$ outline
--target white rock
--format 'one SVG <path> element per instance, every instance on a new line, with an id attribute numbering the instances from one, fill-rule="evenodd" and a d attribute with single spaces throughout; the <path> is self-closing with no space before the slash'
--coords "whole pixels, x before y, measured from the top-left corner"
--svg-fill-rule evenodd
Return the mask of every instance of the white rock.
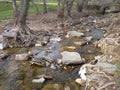
<path id="1" fill-rule="evenodd" d="M 6 48 L 7 48 L 7 44 L 5 43 L 0 43 L 0 50 L 2 50 Z"/>
<path id="2" fill-rule="evenodd" d="M 91 36 L 90 36 L 86 37 L 87 42 L 88 41 L 91 41 L 93 37 Z"/>
<path id="3" fill-rule="evenodd" d="M 86 81 L 87 79 L 86 74 L 85 76 L 86 72 L 86 68 L 85 67 L 81 67 L 79 72 L 77 73 L 80 75 L 81 79 Z"/>
<path id="4" fill-rule="evenodd" d="M 38 47 L 40 46 L 41 48 L 42 44 L 40 43 L 36 43 L 35 46 Z"/>
<path id="5" fill-rule="evenodd" d="M 57 42 L 61 41 L 61 38 L 59 37 L 51 37 L 50 40 L 52 42 Z"/>
<path id="6" fill-rule="evenodd" d="M 80 54 L 76 52 L 72 52 L 64 51 L 61 53 L 62 57 L 61 62 L 64 64 L 78 64 L 82 63 L 82 60 Z"/>
<path id="7" fill-rule="evenodd" d="M 28 60 L 29 56 L 29 54 L 25 53 L 23 54 L 16 54 L 15 56 L 15 60 L 22 60 L 20 61 L 24 60 Z"/>
<path id="8" fill-rule="evenodd" d="M 45 78 L 43 77 L 42 77 L 38 79 L 34 79 L 33 78 L 32 83 L 44 83 L 45 82 Z"/>
<path id="9" fill-rule="evenodd" d="M 73 37 L 79 37 L 84 36 L 84 33 L 79 32 L 75 31 L 71 31 L 67 32 L 67 33 L 66 37 L 69 38 L 70 36 Z"/>
<path id="10" fill-rule="evenodd" d="M 86 44 L 88 42 L 86 41 L 77 41 L 79 42 L 74 42 L 75 45 L 77 45 L 81 46 Z"/>

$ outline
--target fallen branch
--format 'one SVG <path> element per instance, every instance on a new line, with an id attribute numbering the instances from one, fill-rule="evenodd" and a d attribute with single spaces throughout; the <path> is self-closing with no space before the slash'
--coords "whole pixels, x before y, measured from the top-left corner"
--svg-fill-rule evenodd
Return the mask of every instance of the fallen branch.
<path id="1" fill-rule="evenodd" d="M 111 85 L 117 84 L 115 82 L 111 82 L 109 83 L 108 83 L 104 85 L 103 86 L 98 88 L 97 90 L 101 90 Z"/>

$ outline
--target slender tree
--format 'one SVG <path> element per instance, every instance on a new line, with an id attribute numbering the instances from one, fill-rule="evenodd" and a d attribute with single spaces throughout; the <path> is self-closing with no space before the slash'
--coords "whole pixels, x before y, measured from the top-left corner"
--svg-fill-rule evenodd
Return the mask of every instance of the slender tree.
<path id="1" fill-rule="evenodd" d="M 18 8 L 16 2 L 16 0 L 12 0 L 13 11 L 14 17 L 14 26 L 16 26 L 18 21 L 18 15 L 19 13 Z"/>
<path id="2" fill-rule="evenodd" d="M 43 13 L 47 13 L 47 9 L 46 0 L 43 0 Z"/>
<path id="3" fill-rule="evenodd" d="M 67 15 L 70 16 L 71 16 L 72 7 L 74 2 L 74 0 L 66 0 L 66 5 Z"/>
<path id="4" fill-rule="evenodd" d="M 58 16 L 59 18 L 63 18 L 64 17 L 65 5 L 66 0 L 58 0 Z"/>

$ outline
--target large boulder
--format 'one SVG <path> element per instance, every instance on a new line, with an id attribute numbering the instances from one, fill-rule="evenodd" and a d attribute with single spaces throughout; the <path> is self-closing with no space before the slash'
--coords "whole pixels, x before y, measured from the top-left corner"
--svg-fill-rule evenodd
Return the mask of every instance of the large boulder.
<path id="1" fill-rule="evenodd" d="M 75 52 L 72 52 L 64 51 L 60 54 L 62 55 L 61 63 L 68 65 L 69 64 L 78 64 L 82 63 L 82 59 L 79 53 Z"/>

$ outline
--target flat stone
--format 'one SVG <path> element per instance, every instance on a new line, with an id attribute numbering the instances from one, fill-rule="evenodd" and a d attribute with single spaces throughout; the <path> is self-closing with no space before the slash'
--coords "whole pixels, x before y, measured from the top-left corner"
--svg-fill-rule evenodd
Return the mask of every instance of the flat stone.
<path id="1" fill-rule="evenodd" d="M 23 54 L 16 54 L 15 56 L 15 60 L 20 60 L 21 61 L 30 59 L 29 58 L 29 54 L 25 53 Z"/>
<path id="2" fill-rule="evenodd" d="M 38 79 L 34 79 L 33 78 L 32 83 L 44 83 L 45 82 L 45 78 L 43 77 L 42 77 Z"/>
<path id="3" fill-rule="evenodd" d="M 84 45 L 88 42 L 86 41 L 77 41 L 79 42 L 74 42 L 75 45 L 83 46 Z"/>
<path id="4" fill-rule="evenodd" d="M 84 33 L 79 32 L 75 31 L 69 31 L 69 33 L 68 31 L 66 36 L 67 38 L 72 37 L 79 37 L 84 36 Z"/>
<path id="5" fill-rule="evenodd" d="M 82 63 L 82 59 L 79 53 L 75 52 L 72 52 L 64 51 L 60 54 L 62 55 L 61 63 L 66 64 L 78 64 Z"/>

